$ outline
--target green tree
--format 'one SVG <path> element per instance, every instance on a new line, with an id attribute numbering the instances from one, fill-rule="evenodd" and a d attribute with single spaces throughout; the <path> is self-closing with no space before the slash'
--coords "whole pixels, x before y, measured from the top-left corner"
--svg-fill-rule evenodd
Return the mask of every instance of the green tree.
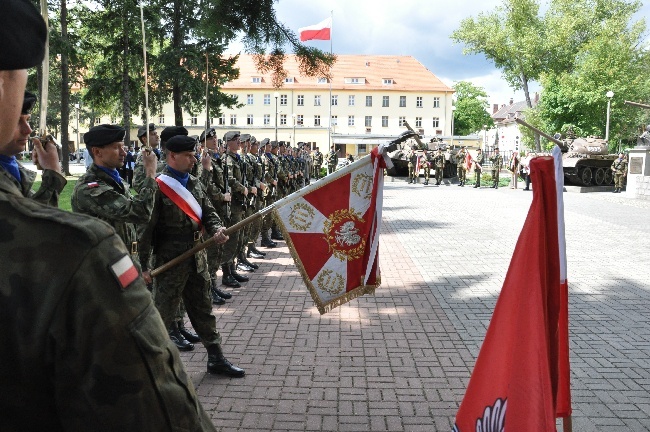
<path id="1" fill-rule="evenodd" d="M 489 103 L 487 98 L 488 96 L 483 88 L 475 86 L 471 83 L 466 81 L 459 81 L 452 86 L 456 92 L 456 109 L 454 112 L 454 129 L 453 134 L 460 135 L 468 135 L 482 130 L 484 125 L 491 127 L 494 123 L 491 117 L 488 113 Z"/>

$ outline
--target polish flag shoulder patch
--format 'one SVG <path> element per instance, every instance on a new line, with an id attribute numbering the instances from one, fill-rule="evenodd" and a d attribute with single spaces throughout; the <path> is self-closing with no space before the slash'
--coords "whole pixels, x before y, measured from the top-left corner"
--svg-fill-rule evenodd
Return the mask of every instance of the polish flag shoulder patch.
<path id="1" fill-rule="evenodd" d="M 99 186 L 98 182 L 91 182 L 87 183 L 87 188 L 95 188 Z"/>
<path id="2" fill-rule="evenodd" d="M 139 274 L 132 260 L 129 255 L 125 255 L 113 264 L 109 266 L 110 270 L 113 274 L 118 283 L 124 291 L 125 289 L 138 278 Z"/>

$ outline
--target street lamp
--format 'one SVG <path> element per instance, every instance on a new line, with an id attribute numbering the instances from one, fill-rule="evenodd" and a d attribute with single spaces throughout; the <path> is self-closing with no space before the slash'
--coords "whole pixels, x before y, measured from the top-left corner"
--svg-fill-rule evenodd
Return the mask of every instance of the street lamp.
<path id="1" fill-rule="evenodd" d="M 275 140 L 277 144 L 278 138 L 278 103 L 279 93 L 277 92 L 274 93 L 275 101 Z"/>
<path id="2" fill-rule="evenodd" d="M 294 113 L 292 113 L 291 118 L 292 116 L 293 124 L 293 147 L 295 147 L 296 143 L 295 128 L 296 130 L 296 119 L 297 115 Z"/>
<path id="3" fill-rule="evenodd" d="M 614 95 L 614 94 L 611 90 L 606 93 L 606 97 L 608 98 L 607 107 L 606 131 L 605 136 L 605 141 L 608 141 L 609 137 L 610 114 L 610 112 L 611 99 Z"/>
<path id="4" fill-rule="evenodd" d="M 451 110 L 452 108 L 451 127 L 451 145 L 453 148 L 454 132 L 454 113 L 456 109 L 456 105 L 452 105 Z"/>
<path id="5" fill-rule="evenodd" d="M 81 149 L 80 148 L 80 144 L 79 125 L 79 110 L 80 106 L 79 103 L 75 103 L 74 105 L 76 112 L 76 125 L 77 145 L 77 150 Z"/>

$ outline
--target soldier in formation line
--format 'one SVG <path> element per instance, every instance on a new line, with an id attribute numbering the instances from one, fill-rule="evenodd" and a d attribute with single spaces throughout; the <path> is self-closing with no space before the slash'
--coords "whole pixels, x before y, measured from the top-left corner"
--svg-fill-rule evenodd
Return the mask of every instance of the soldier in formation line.
<path id="1" fill-rule="evenodd" d="M 489 159 L 492 164 L 492 170 L 491 168 L 493 184 L 491 187 L 492 188 L 498 189 L 499 185 L 499 175 L 503 165 L 503 159 L 499 152 L 499 148 L 495 148 L 495 154 Z"/>
<path id="2" fill-rule="evenodd" d="M 97 429 L 133 431 L 216 431 L 210 419 L 204 411 L 176 350 L 170 341 L 158 311 L 124 243 L 109 224 L 86 215 L 66 212 L 42 204 L 31 198 L 15 158 L 19 152 L 14 138 L 20 125 L 28 68 L 38 66 L 44 58 L 47 28 L 36 8 L 27 0 L 3 0 L 0 4 L 0 113 L 0 153 L 3 173 L 0 177 L 0 224 L 7 233 L 0 240 L 0 261 L 6 265 L 0 285 L 0 293 L 13 292 L 0 300 L 5 325 L 0 340 L 4 346 L 0 359 L 0 368 L 11 373 L 4 376 L 3 385 L 11 396 L 0 399 L 0 430 L 82 430 Z M 51 146 L 35 141 L 35 152 L 42 167 L 51 170 Z M 119 362 L 115 362 L 115 353 L 119 353 Z M 64 244 L 65 252 L 56 246 Z"/>
<path id="3" fill-rule="evenodd" d="M 442 183 L 444 167 L 446 161 L 445 156 L 441 148 L 438 148 L 437 152 L 433 158 L 433 163 L 435 167 L 435 173 L 436 185 L 440 185 Z"/>
<path id="4" fill-rule="evenodd" d="M 313 172 L 312 177 L 317 180 L 320 179 L 321 173 L 322 163 L 323 165 L 324 159 L 323 155 L 320 151 L 318 146 L 315 151 L 311 156 L 312 158 L 312 162 Z"/>
<path id="5" fill-rule="evenodd" d="M 333 173 L 335 171 L 338 164 L 338 155 L 336 149 L 334 145 L 332 145 L 330 151 L 327 155 L 328 173 L 329 174 Z"/>
<path id="6" fill-rule="evenodd" d="M 418 161 L 418 157 L 414 147 L 412 146 L 407 154 L 408 166 L 408 184 L 417 184 L 418 169 L 419 171 Z"/>

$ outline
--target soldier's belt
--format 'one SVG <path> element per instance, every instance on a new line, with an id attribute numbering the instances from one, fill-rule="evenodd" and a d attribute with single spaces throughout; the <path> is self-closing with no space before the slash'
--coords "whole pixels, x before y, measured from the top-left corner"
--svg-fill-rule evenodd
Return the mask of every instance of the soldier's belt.
<path id="1" fill-rule="evenodd" d="M 202 240 L 202 231 L 193 231 L 195 232 L 181 233 L 165 233 L 160 235 L 160 241 L 165 242 L 194 243 Z"/>

